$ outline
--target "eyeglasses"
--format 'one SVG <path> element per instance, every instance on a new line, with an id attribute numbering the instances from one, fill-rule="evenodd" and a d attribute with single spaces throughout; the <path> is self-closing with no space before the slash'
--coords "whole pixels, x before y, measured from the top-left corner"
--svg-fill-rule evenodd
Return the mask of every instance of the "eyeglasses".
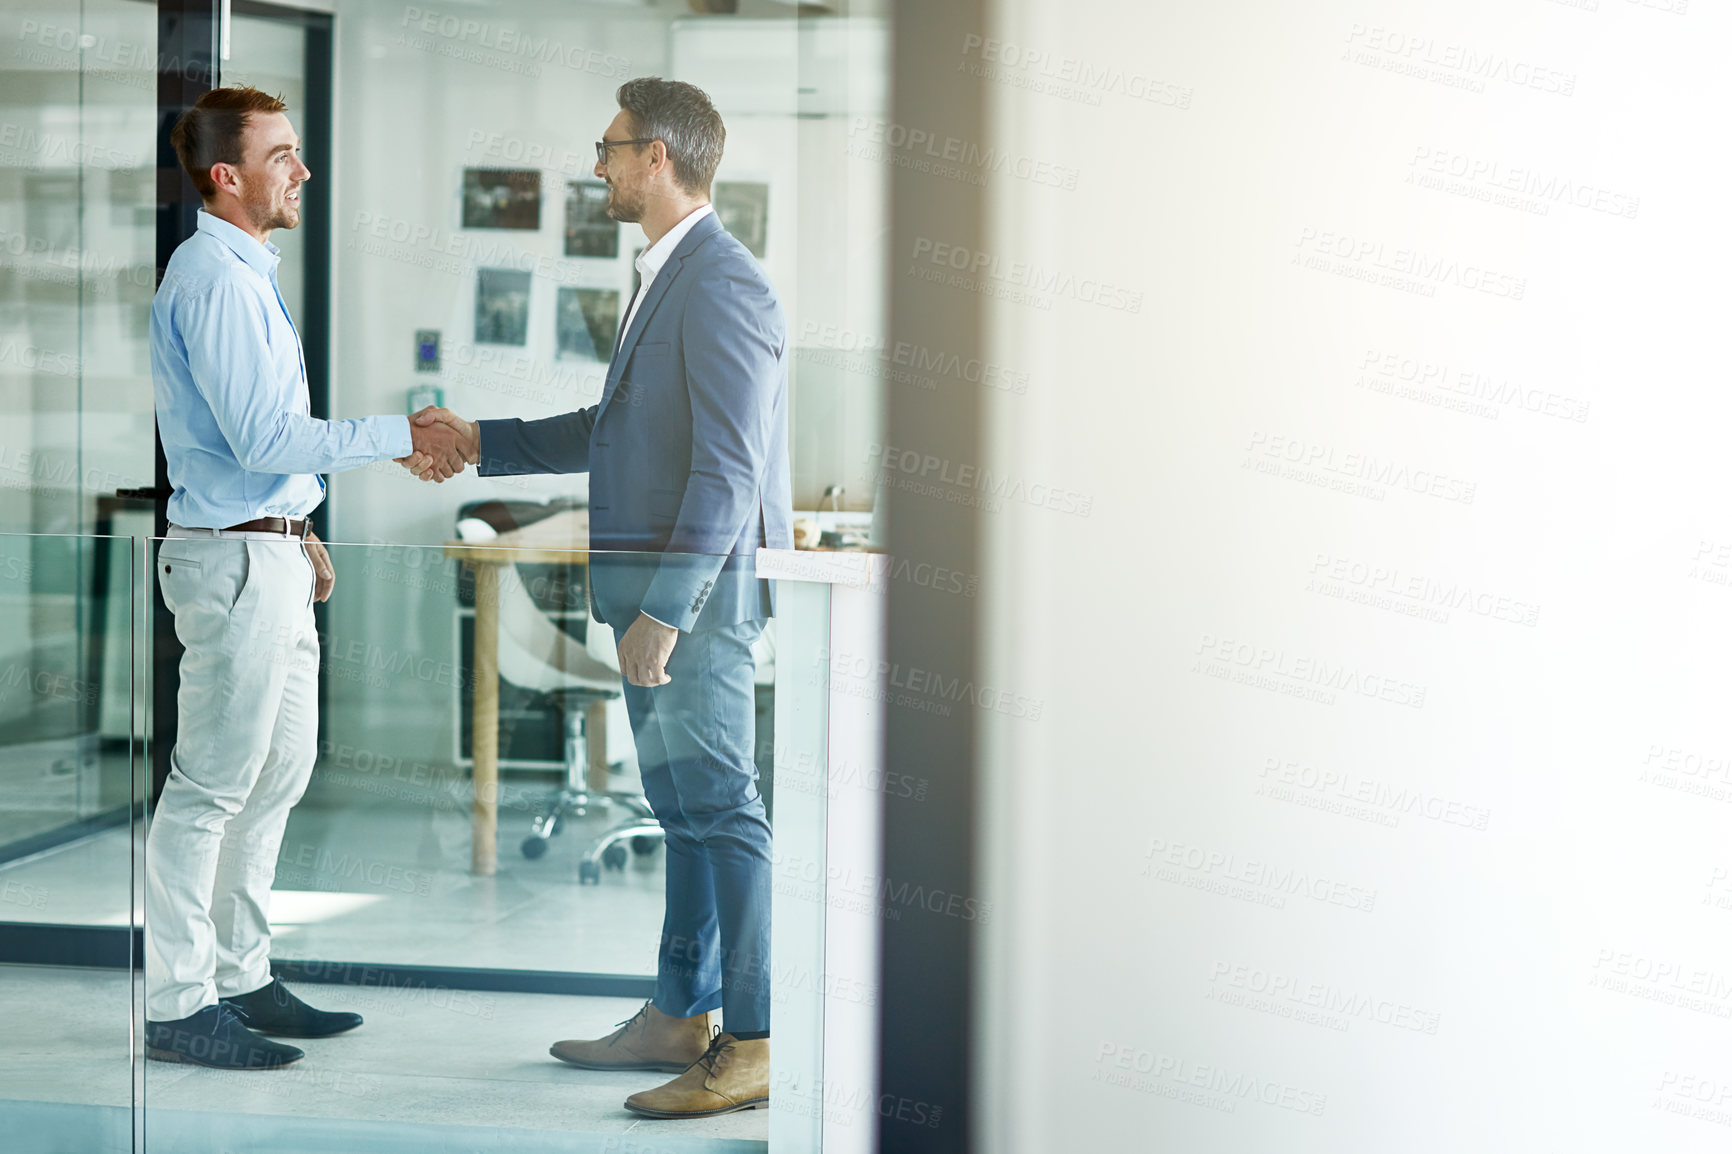
<path id="1" fill-rule="evenodd" d="M 640 145 L 653 143 L 656 138 L 645 138 L 615 141 L 604 140 L 595 142 L 598 163 L 604 165 L 608 164 L 607 155 L 607 150 L 611 148 L 626 145 Z"/>

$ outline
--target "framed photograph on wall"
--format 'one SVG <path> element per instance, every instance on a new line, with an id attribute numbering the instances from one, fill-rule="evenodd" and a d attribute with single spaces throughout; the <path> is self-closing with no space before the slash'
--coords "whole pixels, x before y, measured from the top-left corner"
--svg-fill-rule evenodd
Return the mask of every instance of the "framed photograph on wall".
<path id="1" fill-rule="evenodd" d="M 475 344 L 526 346 L 527 338 L 531 273 L 527 271 L 483 268 L 478 270 L 475 316 Z"/>
<path id="2" fill-rule="evenodd" d="M 559 359 L 607 362 L 611 359 L 620 319 L 620 292 L 616 289 L 560 287 L 557 294 L 556 311 L 556 354 Z"/>
<path id="3" fill-rule="evenodd" d="M 759 259 L 764 259 L 766 253 L 768 184 L 759 182 L 716 182 L 712 190 L 712 203 L 723 227 Z"/>
<path id="4" fill-rule="evenodd" d="M 567 181 L 564 254 L 568 256 L 581 257 L 618 258 L 620 224 L 608 215 L 606 209 L 608 190 L 604 183 L 597 181 Z"/>
<path id="5" fill-rule="evenodd" d="M 541 187 L 539 170 L 478 169 L 470 168 L 463 172 L 462 228 L 536 230 L 540 228 Z"/>

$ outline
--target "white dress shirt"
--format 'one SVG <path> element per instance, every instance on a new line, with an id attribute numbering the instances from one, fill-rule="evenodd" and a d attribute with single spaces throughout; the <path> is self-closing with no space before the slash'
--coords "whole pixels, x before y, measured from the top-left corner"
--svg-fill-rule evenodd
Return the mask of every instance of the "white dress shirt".
<path id="1" fill-rule="evenodd" d="M 647 248 L 637 256 L 635 263 L 640 279 L 640 286 L 632 300 L 616 340 L 616 351 L 623 343 L 623 339 L 653 281 L 678 245 L 695 225 L 706 216 L 713 213 L 713 205 L 705 204 L 690 213 L 675 225 L 655 243 Z"/>

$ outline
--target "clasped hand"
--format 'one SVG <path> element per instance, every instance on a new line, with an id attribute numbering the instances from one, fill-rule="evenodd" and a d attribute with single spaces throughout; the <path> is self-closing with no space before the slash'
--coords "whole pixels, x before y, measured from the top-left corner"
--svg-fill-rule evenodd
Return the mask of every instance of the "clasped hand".
<path id="1" fill-rule="evenodd" d="M 463 471 L 465 464 L 476 464 L 479 459 L 479 431 L 476 423 L 463 420 L 448 410 L 438 406 L 428 406 L 409 418 L 413 451 L 409 456 L 395 459 L 420 480 L 442 482 Z"/>

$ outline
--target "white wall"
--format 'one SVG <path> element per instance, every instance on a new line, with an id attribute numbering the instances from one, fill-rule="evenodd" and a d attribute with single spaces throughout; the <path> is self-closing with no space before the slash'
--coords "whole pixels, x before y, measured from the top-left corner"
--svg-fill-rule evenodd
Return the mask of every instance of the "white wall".
<path id="1" fill-rule="evenodd" d="M 993 394 L 988 468 L 1090 498 L 1087 516 L 1013 498 L 982 519 L 991 556 L 986 681 L 1043 703 L 1038 721 L 982 713 L 988 840 L 979 1149 L 1008 1152 L 1082 1149 L 1368 1151 L 1724 1149 L 1732 1070 L 1723 1044 L 1732 991 L 1723 633 L 1732 622 L 1723 471 L 1724 151 L 1707 143 L 1730 93 L 1722 59 L 1732 28 L 1723 10 L 1680 1 L 1365 3 L 1065 6 L 1006 0 L 958 65 L 982 69 L 1005 147 L 1080 167 L 1074 193 L 1023 181 L 994 185 L 994 275 L 1015 260 L 1141 294 L 1133 312 L 1039 291 L 1048 308 L 994 299 L 995 357 L 1031 373 L 1026 395 Z"/>

